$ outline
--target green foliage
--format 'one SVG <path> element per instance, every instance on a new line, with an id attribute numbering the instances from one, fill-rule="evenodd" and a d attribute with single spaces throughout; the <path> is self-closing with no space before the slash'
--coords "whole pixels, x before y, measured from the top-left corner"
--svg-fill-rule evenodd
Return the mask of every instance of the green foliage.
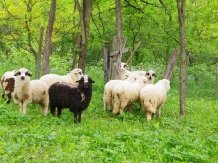
<path id="1" fill-rule="evenodd" d="M 31 104 L 28 107 L 26 116 L 19 113 L 19 106 L 12 102 L 7 105 L 5 99 L 0 98 L 0 154 L 1 162 L 84 162 L 135 162 L 196 162 L 205 163 L 216 162 L 218 158 L 217 155 L 218 145 L 217 101 L 212 100 L 213 94 L 207 85 L 212 82 L 214 74 L 215 67 L 204 65 L 198 66 L 194 65 L 188 69 L 189 74 L 188 79 L 188 94 L 186 102 L 186 116 L 182 117 L 179 114 L 179 67 L 175 68 L 170 90 L 165 104 L 162 109 L 162 113 L 161 117 L 155 117 L 149 122 L 146 121 L 146 114 L 143 110 L 139 110 L 139 104 L 133 105 L 133 113 L 124 112 L 121 116 L 113 116 L 111 112 L 107 112 L 103 111 L 103 94 L 104 88 L 102 62 L 98 62 L 93 65 L 89 65 L 86 70 L 86 74 L 89 74 L 95 82 L 93 85 L 93 95 L 89 108 L 82 113 L 82 124 L 73 124 L 73 114 L 67 109 L 63 109 L 62 118 L 54 117 L 49 113 L 45 118 L 41 112 L 39 105 Z M 10 56 L 1 55 L 1 74 L 6 70 L 10 70 L 19 67 L 19 63 L 24 65 L 25 67 L 35 69 L 32 65 L 34 62 L 32 56 L 29 56 L 30 63 L 20 54 L 13 54 Z M 51 59 L 52 72 L 57 74 L 66 73 L 69 69 L 72 62 L 63 57 L 63 58 L 53 55 Z M 163 68 L 164 66 L 160 63 L 146 63 L 143 68 L 150 68 L 155 70 L 158 76 L 155 82 L 162 78 Z M 194 73 L 199 77 L 199 81 L 195 83 Z M 140 65 L 136 65 L 132 68 L 138 69 Z M 201 89 L 197 86 L 201 84 Z"/>

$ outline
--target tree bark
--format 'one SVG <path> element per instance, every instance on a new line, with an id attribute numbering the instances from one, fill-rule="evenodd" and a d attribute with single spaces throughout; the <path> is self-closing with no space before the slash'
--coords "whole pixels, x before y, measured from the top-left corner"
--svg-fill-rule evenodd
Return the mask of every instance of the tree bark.
<path id="1" fill-rule="evenodd" d="M 185 71 L 185 56 L 186 42 L 186 38 L 184 26 L 185 14 L 185 0 L 176 0 L 177 4 L 178 12 L 178 18 L 180 30 L 180 46 L 181 50 L 180 63 L 180 115 L 184 115 L 186 114 L 185 103 Z"/>
<path id="2" fill-rule="evenodd" d="M 170 60 L 167 67 L 163 78 L 170 80 L 171 80 L 173 71 L 175 66 L 178 54 L 178 49 L 174 49 L 171 56 Z"/>
<path id="3" fill-rule="evenodd" d="M 121 9 L 122 11 L 121 2 L 120 0 L 115 0 L 116 8 L 116 27 L 117 35 L 116 33 L 117 45 L 117 53 L 115 57 L 116 57 L 115 74 L 115 79 L 119 79 L 121 78 L 120 73 L 120 67 L 122 56 L 122 51 L 123 47 L 122 42 L 122 14 Z"/>
<path id="4" fill-rule="evenodd" d="M 85 73 L 86 62 L 87 58 L 88 45 L 88 41 L 90 25 L 90 21 L 92 10 L 92 0 L 83 0 L 83 7 L 82 9 L 78 1 L 79 0 L 75 0 L 75 2 L 77 6 L 80 16 L 80 19 L 82 31 L 81 51 L 79 58 L 78 65 L 78 67 L 82 69 L 83 73 Z"/>
<path id="5" fill-rule="evenodd" d="M 36 79 L 39 79 L 40 75 L 41 63 L 41 59 L 42 49 L 43 37 L 44 27 L 41 27 L 40 30 L 40 36 L 39 43 L 38 52 L 36 58 Z"/>
<path id="6" fill-rule="evenodd" d="M 49 17 L 49 20 L 46 33 L 45 48 L 45 50 L 43 60 L 43 75 L 48 74 L 49 72 L 49 60 L 51 48 L 51 40 L 53 28 L 54 21 L 55 21 L 56 5 L 56 0 L 52 0 L 51 5 Z"/>

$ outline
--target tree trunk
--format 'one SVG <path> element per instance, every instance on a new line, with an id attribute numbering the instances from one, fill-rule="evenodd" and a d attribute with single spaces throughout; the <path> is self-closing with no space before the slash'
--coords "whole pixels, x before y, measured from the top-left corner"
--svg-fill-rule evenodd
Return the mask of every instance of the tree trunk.
<path id="1" fill-rule="evenodd" d="M 121 78 L 120 73 L 120 67 L 122 56 L 122 51 L 123 47 L 122 42 L 122 16 L 121 9 L 122 11 L 121 2 L 120 0 L 115 0 L 116 8 L 116 28 L 117 32 L 116 36 L 117 42 L 117 53 L 115 57 L 116 57 L 115 74 L 115 79 L 119 79 Z"/>
<path id="2" fill-rule="evenodd" d="M 109 57 L 110 53 L 110 43 L 108 42 L 109 43 L 105 43 L 104 48 L 104 82 L 107 83 L 110 79 L 110 55 Z"/>
<path id="3" fill-rule="evenodd" d="M 80 34 L 77 38 L 76 44 L 75 42 L 74 44 L 73 55 L 72 68 L 71 67 L 72 71 L 75 67 L 76 69 L 76 63 L 78 51 L 78 48 L 81 47 L 81 36 Z"/>
<path id="4" fill-rule="evenodd" d="M 178 12 L 178 16 L 180 31 L 180 46 L 181 50 L 180 65 L 180 115 L 184 115 L 186 114 L 185 103 L 185 70 L 185 56 L 186 42 L 186 38 L 184 26 L 185 12 L 185 0 L 176 0 L 177 4 Z"/>
<path id="5" fill-rule="evenodd" d="M 174 49 L 171 56 L 169 63 L 168 61 L 168 66 L 167 67 L 163 78 L 170 80 L 171 80 L 173 71 L 175 66 L 178 54 L 178 49 Z"/>
<path id="6" fill-rule="evenodd" d="M 83 0 L 83 7 L 82 9 L 78 1 L 79 0 L 75 0 L 75 2 L 79 11 L 80 17 L 81 26 L 82 30 L 82 35 L 81 50 L 80 57 L 79 55 L 78 67 L 82 69 L 83 73 L 85 73 L 86 62 L 87 58 L 88 42 L 89 33 L 90 25 L 90 21 L 92 10 L 92 0 Z"/>
<path id="7" fill-rule="evenodd" d="M 40 30 L 40 36 L 39 43 L 38 52 L 36 58 L 36 79 L 39 79 L 40 75 L 41 63 L 41 59 L 42 49 L 43 37 L 44 27 L 41 27 Z"/>
<path id="8" fill-rule="evenodd" d="M 51 40 L 53 28 L 53 25 L 55 20 L 56 4 L 56 0 L 52 0 L 51 5 L 49 17 L 49 20 L 46 33 L 45 48 L 43 62 L 43 75 L 48 74 L 49 72 L 49 60 L 51 45 Z"/>

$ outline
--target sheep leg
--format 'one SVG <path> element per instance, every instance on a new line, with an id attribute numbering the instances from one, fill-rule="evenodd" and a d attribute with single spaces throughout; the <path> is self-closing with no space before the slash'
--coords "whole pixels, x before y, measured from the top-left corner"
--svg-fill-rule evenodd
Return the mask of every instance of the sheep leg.
<path id="1" fill-rule="evenodd" d="M 104 103 L 104 111 L 108 110 L 107 109 L 107 105 L 105 101 Z"/>
<path id="2" fill-rule="evenodd" d="M 44 105 L 41 105 L 41 109 L 44 116 L 46 116 L 48 112 L 48 106 Z"/>
<path id="3" fill-rule="evenodd" d="M 20 109 L 19 107 L 20 113 L 23 113 L 23 106 L 22 102 L 19 102 L 19 105 Z"/>
<path id="4" fill-rule="evenodd" d="M 132 105 L 132 104 L 126 106 L 128 112 L 132 113 L 133 110 Z"/>
<path id="5" fill-rule="evenodd" d="M 53 114 L 54 117 L 56 113 L 56 108 L 52 106 L 50 106 L 50 110 L 51 114 Z"/>
<path id="6" fill-rule="evenodd" d="M 8 100 L 7 98 L 7 103 L 9 103 L 11 99 L 11 93 L 7 94 Z"/>
<path id="7" fill-rule="evenodd" d="M 27 114 L 26 113 L 27 104 L 25 103 L 22 104 L 23 110 L 22 108 L 23 114 Z"/>
<path id="8" fill-rule="evenodd" d="M 58 117 L 60 117 L 62 113 L 62 108 L 58 107 Z"/>
<path id="9" fill-rule="evenodd" d="M 163 103 L 161 104 L 157 107 L 158 115 L 159 117 L 161 114 L 161 108 L 163 105 Z"/>
<path id="10" fill-rule="evenodd" d="M 78 121 L 80 124 L 81 120 L 82 110 L 80 110 L 79 113 Z"/>
<path id="11" fill-rule="evenodd" d="M 150 121 L 152 117 L 152 113 L 151 112 L 147 112 L 147 121 Z"/>

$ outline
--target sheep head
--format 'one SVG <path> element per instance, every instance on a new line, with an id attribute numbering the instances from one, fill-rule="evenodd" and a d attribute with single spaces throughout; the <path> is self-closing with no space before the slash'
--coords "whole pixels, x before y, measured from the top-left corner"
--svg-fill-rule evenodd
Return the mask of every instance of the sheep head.
<path id="1" fill-rule="evenodd" d="M 146 76 L 148 79 L 150 84 L 153 84 L 154 82 L 154 78 L 157 77 L 157 76 L 153 70 L 150 70 L 146 72 Z"/>
<path id="2" fill-rule="evenodd" d="M 80 89 L 86 88 L 84 89 L 91 88 L 92 87 L 92 83 L 94 83 L 96 82 L 92 80 L 88 75 L 84 75 L 84 77 L 83 75 L 81 79 L 77 81 L 79 83 L 77 87 L 77 91 L 79 92 L 82 90 Z"/>
<path id="3" fill-rule="evenodd" d="M 26 68 L 22 68 L 18 70 L 17 69 L 14 73 L 14 76 L 16 76 L 18 80 L 19 79 L 23 80 L 28 77 L 29 81 L 30 79 L 30 78 L 32 75 L 32 73 L 28 70 Z"/>

